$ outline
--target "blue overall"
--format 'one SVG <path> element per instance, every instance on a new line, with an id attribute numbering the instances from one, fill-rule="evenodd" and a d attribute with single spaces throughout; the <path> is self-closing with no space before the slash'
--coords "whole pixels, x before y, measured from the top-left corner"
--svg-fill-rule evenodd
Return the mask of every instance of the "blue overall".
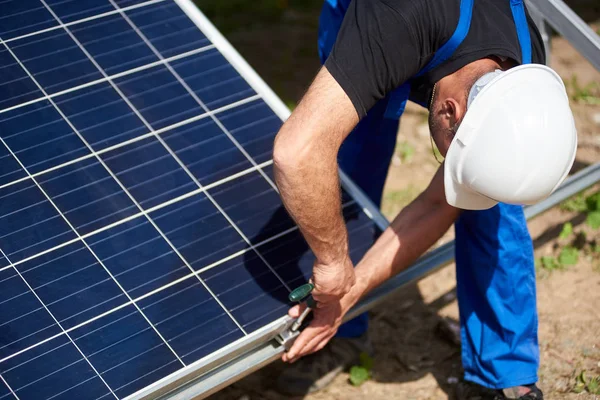
<path id="1" fill-rule="evenodd" d="M 466 380 L 491 388 L 498 389 L 537 382 L 539 355 L 537 332 L 537 314 L 533 244 L 527 228 L 522 206 L 499 204 L 489 210 L 477 211 L 463 211 L 455 224 L 457 286 L 462 342 L 462 359 Z M 395 145 L 399 121 L 410 93 L 410 83 L 402 86 L 377 103 L 359 123 L 342 145 L 338 158 L 340 166 L 379 207 L 383 189 Z M 334 44 L 345 13 L 352 0 L 326 0 L 321 13 L 319 33 L 319 53 L 322 64 L 326 60 Z M 452 37 L 436 53 L 431 61 L 418 75 L 425 73 L 440 65 L 450 57 L 466 37 L 471 23 L 473 0 L 461 0 L 459 23 Z M 511 8 L 522 52 L 523 63 L 531 63 L 531 45 L 528 25 L 522 0 L 511 0 Z M 365 333 L 368 327 L 368 316 L 364 314 L 340 327 L 338 337 L 356 337 Z"/>

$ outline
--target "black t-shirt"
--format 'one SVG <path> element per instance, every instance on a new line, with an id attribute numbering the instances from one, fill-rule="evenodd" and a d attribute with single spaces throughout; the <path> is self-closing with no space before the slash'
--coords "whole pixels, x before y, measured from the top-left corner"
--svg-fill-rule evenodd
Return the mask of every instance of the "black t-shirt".
<path id="1" fill-rule="evenodd" d="M 460 14 L 460 0 L 353 0 L 346 14 L 334 46 L 325 66 L 350 98 L 361 118 L 379 100 L 417 74 L 432 58 L 435 53 L 453 34 L 457 26 Z M 465 39 L 455 52 L 446 62 L 414 81 L 411 90 L 411 100 L 427 104 L 434 83 L 470 63 L 488 56 L 506 57 L 521 65 L 521 52 L 509 0 L 475 0 L 470 29 Z M 532 62 L 545 64 L 544 45 L 540 34 L 527 12 L 532 44 Z"/>

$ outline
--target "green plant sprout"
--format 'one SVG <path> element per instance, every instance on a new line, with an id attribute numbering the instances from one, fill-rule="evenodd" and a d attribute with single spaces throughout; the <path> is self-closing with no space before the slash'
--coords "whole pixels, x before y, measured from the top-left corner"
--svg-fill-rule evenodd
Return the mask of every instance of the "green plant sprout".
<path id="1" fill-rule="evenodd" d="M 563 239 L 567 239 L 568 238 L 572 235 L 573 231 L 573 227 L 572 223 L 568 222 L 563 225 L 563 227 L 561 233 L 559 234 L 559 238 Z"/>
<path id="2" fill-rule="evenodd" d="M 371 371 L 373 367 L 374 363 L 373 358 L 366 353 L 361 353 L 359 359 L 360 361 L 360 365 L 354 366 L 350 369 L 350 374 L 349 379 L 350 383 L 354 386 L 359 386 L 371 378 Z"/>
<path id="3" fill-rule="evenodd" d="M 585 391 L 591 394 L 600 395 L 600 376 L 590 377 L 592 378 L 587 378 L 584 371 L 583 371 L 575 377 L 575 384 L 572 390 L 575 393 L 581 393 Z"/>
<path id="4" fill-rule="evenodd" d="M 566 200 L 560 204 L 560 209 L 564 211 L 573 212 L 583 212 L 587 211 L 587 207 L 585 198 L 583 194 L 579 194 L 570 198 Z"/>
<path id="5" fill-rule="evenodd" d="M 573 101 L 589 104 L 596 105 L 600 104 L 600 88 L 597 82 L 593 82 L 583 87 L 579 85 L 576 74 L 572 76 L 570 84 L 573 92 L 571 97 Z"/>
<path id="6" fill-rule="evenodd" d="M 558 259 L 558 263 L 562 266 L 569 266 L 576 265 L 579 259 L 579 250 L 574 247 L 568 246 L 563 248 L 559 254 Z"/>

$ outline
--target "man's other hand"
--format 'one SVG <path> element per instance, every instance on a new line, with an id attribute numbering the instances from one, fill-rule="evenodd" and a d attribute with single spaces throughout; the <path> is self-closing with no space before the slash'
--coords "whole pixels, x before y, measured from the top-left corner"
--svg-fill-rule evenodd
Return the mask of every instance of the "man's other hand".
<path id="1" fill-rule="evenodd" d="M 316 352 L 324 348 L 335 334 L 342 323 L 345 315 L 360 298 L 360 291 L 355 285 L 353 289 L 340 300 L 334 301 L 324 305 L 313 311 L 313 319 L 307 328 L 306 327 L 298 337 L 290 349 L 282 357 L 282 361 L 292 363 L 303 357 Z M 306 303 L 294 306 L 289 310 L 288 315 L 293 318 L 298 318 L 306 308 Z"/>
<path id="2" fill-rule="evenodd" d="M 312 293 L 314 300 L 318 303 L 317 307 L 322 308 L 326 307 L 333 303 L 339 302 L 346 294 L 350 292 L 356 281 L 354 268 L 352 262 L 349 258 L 345 258 L 342 262 L 330 264 L 322 264 L 317 261 L 313 268 L 313 275 L 311 280 L 315 287 Z"/>

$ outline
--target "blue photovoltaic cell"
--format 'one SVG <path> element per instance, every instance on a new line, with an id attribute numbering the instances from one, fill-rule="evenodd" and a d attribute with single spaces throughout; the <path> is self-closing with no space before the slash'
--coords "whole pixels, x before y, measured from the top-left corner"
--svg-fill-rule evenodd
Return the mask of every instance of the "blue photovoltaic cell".
<path id="1" fill-rule="evenodd" d="M 287 215 L 281 215 L 275 211 L 283 206 L 279 195 L 260 173 L 254 172 L 237 179 L 220 185 L 213 189 L 209 190 L 210 194 L 248 239 L 254 244 L 273 236 L 294 226 L 293 221 Z"/>
<path id="2" fill-rule="evenodd" d="M 89 245 L 105 266 L 119 282 L 132 298 L 137 298 L 191 273 L 191 271 L 145 217 L 140 217 L 133 220 L 95 235 L 88 240 Z"/>
<path id="3" fill-rule="evenodd" d="M 143 208 L 147 209 L 178 197 L 198 188 L 196 184 L 161 143 L 156 138 L 152 137 L 120 148 L 105 154 L 101 157 L 129 192 Z"/>
<path id="4" fill-rule="evenodd" d="M 283 284 L 253 250 L 228 261 L 216 268 L 211 269 L 199 275 L 229 311 L 247 332 L 251 332 L 277 319 L 286 312 L 290 305 L 287 297 L 289 293 Z"/>
<path id="5" fill-rule="evenodd" d="M 9 263 L 7 259 L 3 256 L 1 252 L 0 253 L 0 268 L 3 268 L 9 265 Z"/>
<path id="6" fill-rule="evenodd" d="M 202 185 L 207 185 L 252 167 L 251 163 L 247 158 L 223 132 L 212 119 L 208 118 L 165 132 L 161 136 L 184 164 Z"/>
<path id="7" fill-rule="evenodd" d="M 49 310 L 64 328 L 68 329 L 127 302 L 127 297 L 84 245 L 80 241 L 46 254 L 18 266 L 20 272 Z"/>
<path id="8" fill-rule="evenodd" d="M 11 42 L 8 46 L 29 72 L 46 91 L 50 94 L 102 78 L 100 73 L 83 52 L 64 30 L 55 30 Z"/>
<path id="9" fill-rule="evenodd" d="M 306 283 L 310 277 L 315 260 L 314 256 L 310 251 L 308 245 L 298 230 L 288 233 L 288 234 L 270 241 L 258 247 L 259 252 L 289 287 L 294 288 Z M 284 209 L 278 211 L 283 215 Z"/>
<path id="10" fill-rule="evenodd" d="M 46 399 L 58 399 L 62 400 L 83 399 L 108 399 L 110 391 L 77 349 L 64 334 L 46 342 L 28 351 L 18 355 L 0 364 L 0 372 L 21 400 Z"/>
<path id="11" fill-rule="evenodd" d="M 126 141 L 149 132 L 141 120 L 127 104 L 114 88 L 107 83 L 103 83 L 60 96 L 55 101 L 58 107 L 93 149 L 97 151 Z"/>
<path id="12" fill-rule="evenodd" d="M 19 179 L 23 178 L 27 176 L 26 172 L 23 170 L 17 161 L 10 153 L 4 144 L 0 142 L 0 186 Z"/>
<path id="13" fill-rule="evenodd" d="M 315 258 L 274 190 L 272 160 L 273 140 L 282 122 L 262 97 L 246 102 L 257 93 L 173 0 L 147 4 L 139 0 L 45 0 L 66 26 L 61 28 L 40 0 L 1 0 L 0 35 L 10 49 L 0 47 L 0 306 L 0 371 L 8 386 L 0 380 L 0 399 L 13 399 L 9 385 L 20 400 L 90 400 L 124 398 L 213 353 L 287 315 L 289 290 L 308 281 Z M 372 222 L 347 193 L 343 192 L 344 214 L 349 232 L 350 256 L 356 264 L 378 234 Z M 19 60 L 50 96 L 46 99 Z M 115 7 L 135 6 L 123 16 Z M 94 62 L 110 77 L 106 80 Z"/>
<path id="14" fill-rule="evenodd" d="M 45 0 L 48 5 L 57 16 L 63 23 L 67 23 L 99 14 L 114 10 L 114 9 L 108 0 L 87 0 L 83 1 L 79 0 Z"/>
<path id="15" fill-rule="evenodd" d="M 114 4 L 115 3 L 121 8 L 123 8 L 146 2 L 148 1 L 146 0 L 114 0 Z"/>
<path id="16" fill-rule="evenodd" d="M 43 96 L 43 94 L 6 48 L 3 44 L 0 47 L 0 109 L 11 107 Z"/>
<path id="17" fill-rule="evenodd" d="M 202 194 L 198 194 L 152 213 L 151 217 L 166 236 L 193 268 L 197 270 L 207 266 L 243 249 L 246 244 L 241 237 L 211 202 Z"/>
<path id="18" fill-rule="evenodd" d="M 72 338 L 91 363 L 120 399 L 132 393 L 181 368 L 183 366 L 166 344 L 132 304 L 82 327 L 73 332 Z"/>
<path id="19" fill-rule="evenodd" d="M 263 100 L 258 100 L 219 114 L 218 118 L 221 122 L 257 163 L 261 163 L 270 159 L 272 155 L 273 141 L 281 125 L 281 120 Z"/>
<path id="20" fill-rule="evenodd" d="M 186 364 L 193 362 L 240 338 L 244 335 L 222 308 L 202 285 L 200 281 L 195 278 L 186 280 L 162 291 L 153 297 L 140 301 L 139 305 L 153 324 Z"/>
<path id="21" fill-rule="evenodd" d="M 61 332 L 61 330 L 50 315 L 13 268 L 0 271 L 0 358 L 4 358 Z M 4 364 L 0 364 L 0 368 L 5 368 Z"/>
<path id="22" fill-rule="evenodd" d="M 0 400 L 9 400 L 16 399 L 9 389 L 3 381 L 0 381 Z"/>
<path id="23" fill-rule="evenodd" d="M 159 129 L 203 113 L 203 109 L 169 71 L 165 66 L 158 66 L 115 80 L 118 86 L 141 114 L 154 129 Z"/>
<path id="24" fill-rule="evenodd" d="M 239 74 L 215 48 L 202 53 L 188 57 L 182 60 L 177 60 L 171 63 L 175 70 L 209 109 L 215 109 L 249 97 L 255 95 L 255 92 Z"/>
<path id="25" fill-rule="evenodd" d="M 51 103 L 47 101 L 41 101 L 0 115 L 0 134 L 7 145 L 30 173 L 34 174 L 86 155 L 89 151 L 83 142 L 65 121 Z"/>
<path id="26" fill-rule="evenodd" d="M 0 18 L 0 38 L 4 40 L 42 30 L 57 25 L 56 21 L 53 17 L 39 0 L 8 0 L 3 2 L 1 6 L 2 10 L 2 15 Z"/>
<path id="27" fill-rule="evenodd" d="M 175 3 L 170 1 L 128 11 L 127 15 L 163 57 L 167 58 L 179 54 L 206 46 L 210 44 L 209 40 L 205 36 Z"/>
<path id="28" fill-rule="evenodd" d="M 158 61 L 157 57 L 141 38 L 121 15 L 117 14 L 73 26 L 70 30 L 105 72 L 110 75 Z"/>
<path id="29" fill-rule="evenodd" d="M 75 238 L 75 234 L 64 220 L 31 179 L 0 189 L 0 247 L 13 263 L 17 262 Z"/>
<path id="30" fill-rule="evenodd" d="M 48 173 L 39 178 L 39 183 L 58 208 L 79 233 L 83 235 L 120 220 L 139 212 L 136 206 L 104 167 L 94 157 L 78 163 L 67 166 L 59 170 Z"/>

